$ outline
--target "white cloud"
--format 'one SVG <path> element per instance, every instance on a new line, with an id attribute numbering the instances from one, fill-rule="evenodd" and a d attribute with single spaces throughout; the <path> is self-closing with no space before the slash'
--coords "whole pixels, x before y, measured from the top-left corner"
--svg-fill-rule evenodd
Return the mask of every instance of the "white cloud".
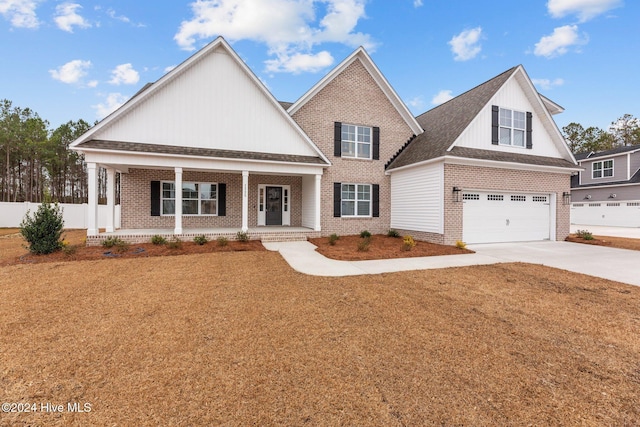
<path id="1" fill-rule="evenodd" d="M 466 61 L 475 58 L 480 53 L 481 49 L 479 43 L 482 33 L 482 27 L 477 27 L 472 29 L 463 31 L 459 34 L 453 37 L 448 43 L 451 47 L 451 49 L 454 54 L 454 60 L 459 61 Z"/>
<path id="2" fill-rule="evenodd" d="M 557 18 L 561 18 L 565 16 L 574 14 L 577 15 L 580 22 L 585 22 L 607 11 L 622 5 L 622 0 L 549 0 L 547 4 L 547 8 L 552 17 Z"/>
<path id="3" fill-rule="evenodd" d="M 376 46 L 369 35 L 354 31 L 359 21 L 365 17 L 365 0 L 198 0 L 190 4 L 194 15 L 192 19 L 182 22 L 174 39 L 181 48 L 194 51 L 196 41 L 223 34 L 229 40 L 250 40 L 266 44 L 269 54 L 277 57 L 267 62 L 268 68 L 286 72 L 317 71 L 329 59 L 325 53 L 313 53 L 313 47 L 326 42 L 341 43 L 352 47 L 363 46 L 371 50 Z M 324 10 L 324 16 L 316 16 L 316 10 Z M 296 68 L 294 64 L 299 64 L 301 68 Z"/>
<path id="4" fill-rule="evenodd" d="M 561 86 L 564 84 L 564 80 L 561 78 L 557 78 L 553 80 L 547 79 L 537 79 L 533 78 L 532 83 L 537 86 L 544 90 L 549 90 L 553 88 L 554 87 Z"/>
<path id="5" fill-rule="evenodd" d="M 36 14 L 36 9 L 38 4 L 38 0 L 0 0 L 0 12 L 4 17 L 6 19 L 10 21 L 11 25 L 17 28 L 24 28 L 35 29 L 39 27 L 40 23 Z"/>
<path id="6" fill-rule="evenodd" d="M 134 69 L 130 63 L 126 63 L 117 66 L 111 73 L 112 77 L 109 83 L 114 85 L 127 84 L 136 84 L 139 80 L 140 77 L 138 72 Z"/>
<path id="7" fill-rule="evenodd" d="M 96 80 L 92 80 L 87 83 L 87 85 L 88 87 L 93 88 L 97 87 L 99 82 Z"/>
<path id="8" fill-rule="evenodd" d="M 48 70 L 53 79 L 69 84 L 73 84 L 80 83 L 82 78 L 87 75 L 87 70 L 92 66 L 91 61 L 87 61 L 78 59 L 77 60 L 73 60 L 53 70 Z"/>
<path id="9" fill-rule="evenodd" d="M 423 5 L 423 1 L 421 0 L 414 0 L 413 3 L 414 7 L 417 8 L 422 6 Z"/>
<path id="10" fill-rule="evenodd" d="M 165 67 L 163 71 L 164 71 L 165 74 L 171 71 L 176 68 L 177 65 L 173 65 Z"/>
<path id="11" fill-rule="evenodd" d="M 538 43 L 535 44 L 534 54 L 537 56 L 542 56 L 550 58 L 566 54 L 570 46 L 582 45 L 587 43 L 587 37 L 580 38 L 577 25 L 567 25 L 555 28 L 552 34 L 548 36 L 543 36 Z"/>
<path id="12" fill-rule="evenodd" d="M 56 15 L 54 20 L 59 29 L 72 33 L 73 33 L 73 27 L 76 26 L 80 28 L 88 28 L 92 25 L 89 23 L 81 16 L 76 11 L 83 8 L 81 5 L 74 3 L 70 3 L 66 2 L 56 6 Z"/>
<path id="13" fill-rule="evenodd" d="M 118 15 L 114 9 L 110 8 L 106 10 L 106 12 L 109 17 L 115 20 L 121 21 L 121 22 L 125 23 L 130 24 L 136 27 L 146 27 L 146 25 L 142 23 L 133 23 L 130 18 L 124 15 Z"/>
<path id="14" fill-rule="evenodd" d="M 424 100 L 422 96 L 415 96 L 407 102 L 408 105 L 414 108 L 421 108 L 424 104 Z"/>
<path id="15" fill-rule="evenodd" d="M 105 102 L 97 104 L 92 106 L 96 111 L 96 115 L 99 120 L 101 120 L 110 114 L 124 104 L 128 99 L 127 97 L 119 93 L 109 93 L 106 97 Z"/>
<path id="16" fill-rule="evenodd" d="M 291 56 L 285 53 L 281 54 L 278 54 L 276 59 L 265 61 L 267 71 L 274 72 L 288 72 L 292 73 L 309 72 L 316 72 L 324 68 L 329 66 L 333 63 L 334 59 L 328 51 L 322 51 L 316 54 L 294 53 Z"/>
<path id="17" fill-rule="evenodd" d="M 439 105 L 444 103 L 454 98 L 451 90 L 441 90 L 432 98 L 431 103 L 433 105 Z"/>

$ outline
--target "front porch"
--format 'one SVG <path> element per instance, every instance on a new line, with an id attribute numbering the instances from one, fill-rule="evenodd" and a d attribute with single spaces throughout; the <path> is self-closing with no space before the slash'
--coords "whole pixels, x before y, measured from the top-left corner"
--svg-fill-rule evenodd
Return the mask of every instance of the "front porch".
<path id="1" fill-rule="evenodd" d="M 149 243 L 154 235 L 158 235 L 168 239 L 177 238 L 185 242 L 192 241 L 194 237 L 203 235 L 210 241 L 214 241 L 220 237 L 224 237 L 230 240 L 237 240 L 237 233 L 243 229 L 239 228 L 193 228 L 183 229 L 182 233 L 176 234 L 173 229 L 162 228 L 152 229 L 119 229 L 107 232 L 103 231 L 96 235 L 87 236 L 86 244 L 89 246 L 98 246 L 107 238 L 113 236 L 117 237 L 128 243 L 132 244 Z M 278 226 L 250 227 L 246 232 L 250 240 L 259 240 L 263 242 L 305 241 L 309 238 L 320 237 L 320 231 L 316 231 L 311 228 L 302 227 Z"/>

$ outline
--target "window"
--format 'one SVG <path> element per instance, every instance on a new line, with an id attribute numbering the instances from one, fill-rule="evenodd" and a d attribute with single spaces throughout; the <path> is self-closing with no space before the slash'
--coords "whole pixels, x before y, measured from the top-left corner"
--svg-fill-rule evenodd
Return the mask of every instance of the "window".
<path id="1" fill-rule="evenodd" d="M 371 128 L 361 126 L 345 124 L 343 122 L 341 133 L 341 155 L 344 157 L 371 159 Z"/>
<path id="2" fill-rule="evenodd" d="M 524 112 L 500 108 L 499 111 L 499 145 L 510 145 L 520 147 L 525 147 L 526 116 Z"/>
<path id="3" fill-rule="evenodd" d="M 341 215 L 344 216 L 366 217 L 371 216 L 371 185 L 367 184 L 342 184 L 341 191 Z"/>
<path id="4" fill-rule="evenodd" d="M 478 194 L 464 193 L 463 196 L 463 200 L 480 200 L 480 195 Z"/>
<path id="5" fill-rule="evenodd" d="M 201 183 L 183 182 L 182 187 L 182 215 L 217 215 L 217 184 L 209 183 Z M 162 182 L 161 203 L 163 215 L 175 215 L 175 182 Z"/>
<path id="6" fill-rule="evenodd" d="M 510 197 L 511 201 L 516 201 L 525 202 L 526 200 L 526 196 L 522 195 L 511 195 Z"/>
<path id="7" fill-rule="evenodd" d="M 609 160 L 594 162 L 592 164 L 592 177 L 593 179 L 605 177 L 613 177 L 613 159 Z"/>
<path id="8" fill-rule="evenodd" d="M 546 203 L 547 201 L 547 196 L 533 196 L 532 199 L 533 202 L 541 202 Z"/>
<path id="9" fill-rule="evenodd" d="M 498 195 L 490 194 L 487 196 L 487 200 L 492 201 L 502 201 L 504 200 L 504 196 L 502 195 Z"/>
<path id="10" fill-rule="evenodd" d="M 629 202 L 625 205 L 630 206 L 640 206 L 640 202 Z"/>

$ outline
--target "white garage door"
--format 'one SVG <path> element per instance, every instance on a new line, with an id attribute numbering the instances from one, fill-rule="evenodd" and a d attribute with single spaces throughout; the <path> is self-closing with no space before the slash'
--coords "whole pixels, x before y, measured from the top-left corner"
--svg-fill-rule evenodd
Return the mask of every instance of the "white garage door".
<path id="1" fill-rule="evenodd" d="M 463 239 L 467 244 L 478 243 L 484 243 L 545 240 L 550 239 L 550 194 L 529 194 L 494 192 L 476 192 L 468 191 L 463 193 Z"/>
<path id="2" fill-rule="evenodd" d="M 640 201 L 628 201 L 624 202 L 603 202 L 573 203 L 571 209 L 571 223 L 581 225 L 619 226 L 622 227 L 640 227 Z"/>

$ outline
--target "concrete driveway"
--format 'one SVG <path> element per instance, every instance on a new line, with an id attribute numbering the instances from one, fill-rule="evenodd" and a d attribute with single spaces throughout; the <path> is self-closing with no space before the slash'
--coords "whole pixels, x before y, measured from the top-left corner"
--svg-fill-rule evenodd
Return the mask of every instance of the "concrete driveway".
<path id="1" fill-rule="evenodd" d="M 584 244 L 559 241 L 545 241 L 537 242 L 468 245 L 468 247 L 485 258 L 492 258 L 499 262 L 523 262 L 544 265 L 603 278 L 640 286 L 640 251 L 627 250 Z"/>

